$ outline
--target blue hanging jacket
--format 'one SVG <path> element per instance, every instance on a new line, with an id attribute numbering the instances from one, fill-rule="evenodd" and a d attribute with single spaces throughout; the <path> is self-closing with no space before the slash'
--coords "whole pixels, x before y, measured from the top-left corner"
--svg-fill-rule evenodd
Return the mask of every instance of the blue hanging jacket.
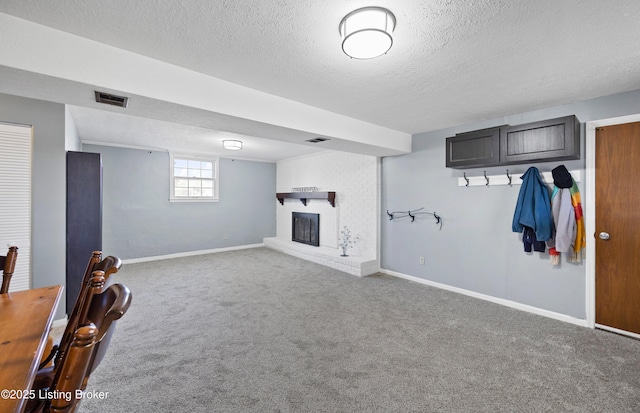
<path id="1" fill-rule="evenodd" d="M 519 194 L 513 219 L 512 226 L 513 232 L 523 232 L 524 227 L 528 227 L 533 229 L 537 241 L 548 241 L 552 235 L 553 222 L 549 192 L 548 188 L 542 179 L 538 170 L 536 167 L 531 167 L 520 177 L 523 181 Z"/>

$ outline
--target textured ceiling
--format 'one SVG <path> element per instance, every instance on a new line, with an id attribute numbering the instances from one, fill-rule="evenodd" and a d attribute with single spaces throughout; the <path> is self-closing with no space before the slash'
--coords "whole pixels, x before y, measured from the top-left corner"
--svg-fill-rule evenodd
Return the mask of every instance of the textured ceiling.
<path id="1" fill-rule="evenodd" d="M 105 0 L 1 0 L 1 12 L 272 94 L 392 129 L 413 134 L 635 89 L 640 87 L 640 2 L 636 0 L 538 0 L 534 1 L 492 0 L 463 1 L 441 0 L 383 0 L 371 3 L 360 0 L 333 1 L 307 0 L 145 0 L 127 1 Z M 367 5 L 387 6 L 396 16 L 397 22 L 393 47 L 386 56 L 366 61 L 348 59 L 341 51 L 338 24 L 343 16 L 352 10 Z"/>

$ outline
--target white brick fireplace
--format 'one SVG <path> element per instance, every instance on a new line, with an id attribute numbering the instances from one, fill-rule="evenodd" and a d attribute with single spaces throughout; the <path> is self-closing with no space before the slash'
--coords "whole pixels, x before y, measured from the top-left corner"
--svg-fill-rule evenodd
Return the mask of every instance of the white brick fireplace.
<path id="1" fill-rule="evenodd" d="M 342 152 L 328 151 L 317 154 L 280 161 L 277 165 L 277 175 L 276 192 L 292 192 L 292 188 L 305 187 L 317 187 L 317 191 L 336 191 L 335 208 L 327 200 L 317 199 L 309 199 L 306 206 L 298 199 L 285 199 L 283 206 L 273 197 L 277 205 L 276 211 L 277 228 L 276 237 L 264 239 L 265 246 L 356 275 L 367 275 L 377 272 L 379 268 L 379 261 L 377 256 L 379 217 L 378 187 L 379 183 L 379 161 L 377 157 Z M 320 214 L 320 247 L 309 246 L 291 241 L 291 229 L 292 212 L 304 212 Z M 348 250 L 348 257 L 340 257 L 342 250 L 338 247 L 340 231 L 344 226 L 348 227 L 353 237 L 358 238 L 354 247 Z"/>

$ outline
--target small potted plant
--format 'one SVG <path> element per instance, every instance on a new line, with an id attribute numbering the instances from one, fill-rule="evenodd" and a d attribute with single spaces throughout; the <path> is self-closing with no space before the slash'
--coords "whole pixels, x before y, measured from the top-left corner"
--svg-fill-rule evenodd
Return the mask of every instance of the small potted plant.
<path id="1" fill-rule="evenodd" d="M 343 230 L 341 230 L 341 235 L 339 239 L 339 243 L 338 245 L 342 248 L 342 252 L 341 256 L 345 257 L 348 256 L 347 251 L 350 247 L 351 249 L 356 242 L 357 237 L 353 238 L 349 229 L 345 225 Z"/>

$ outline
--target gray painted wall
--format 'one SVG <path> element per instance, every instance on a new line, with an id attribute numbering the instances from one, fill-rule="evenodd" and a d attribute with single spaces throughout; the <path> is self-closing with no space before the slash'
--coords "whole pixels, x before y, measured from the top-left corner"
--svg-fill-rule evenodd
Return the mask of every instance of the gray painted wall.
<path id="1" fill-rule="evenodd" d="M 140 258 L 185 252 L 262 243 L 263 238 L 276 236 L 276 221 L 275 214 L 276 164 L 226 159 L 220 159 L 219 171 L 220 179 L 220 202 L 169 202 L 169 153 L 161 152 L 83 144 L 83 152 L 101 152 L 103 164 L 103 249 L 105 254 L 118 256 L 123 259 Z"/>
<path id="2" fill-rule="evenodd" d="M 506 124 L 514 125 L 574 114 L 582 122 L 640 113 L 640 90 L 631 92 L 489 120 L 467 125 L 414 135 L 412 154 L 384 158 L 382 165 L 382 210 L 405 210 L 421 208 L 436 212 L 443 217 L 444 224 L 440 232 L 432 217 L 422 216 L 413 223 L 409 220 L 391 221 L 382 216 L 381 266 L 385 269 L 583 319 L 586 318 L 585 297 L 586 273 L 584 264 L 567 263 L 564 256 L 560 268 L 550 266 L 548 255 L 524 254 L 519 234 L 511 232 L 511 222 L 520 186 L 457 187 L 457 179 L 464 171 L 445 168 L 445 138 L 459 133 Z M 579 169 L 584 177 L 584 124 L 581 128 L 582 160 L 532 164 L 542 171 L 549 171 L 558 165 L 565 164 L 569 170 Z M 504 167 L 472 169 L 465 170 L 468 176 L 482 175 L 485 169 L 489 175 L 501 174 L 508 168 L 513 175 L 520 176 L 531 164 Z M 584 178 L 579 185 L 584 206 Z M 419 256 L 425 256 L 425 265 L 419 265 Z M 594 242 L 588 237 L 586 242 Z"/>
<path id="3" fill-rule="evenodd" d="M 0 121 L 34 126 L 32 184 L 32 270 L 33 278 L 32 287 L 37 288 L 52 285 L 65 285 L 66 257 L 66 174 L 65 131 L 65 106 L 61 104 L 3 94 L 0 94 Z M 65 318 L 65 300 L 63 294 L 55 319 Z"/>

